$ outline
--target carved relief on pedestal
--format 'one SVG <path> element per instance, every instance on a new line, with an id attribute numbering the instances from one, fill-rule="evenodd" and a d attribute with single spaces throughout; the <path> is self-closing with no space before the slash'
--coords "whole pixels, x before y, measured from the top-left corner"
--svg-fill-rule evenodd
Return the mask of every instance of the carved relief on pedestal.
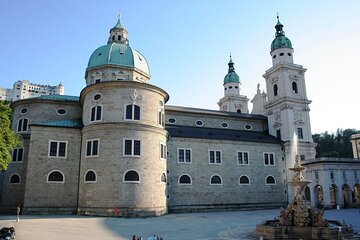
<path id="1" fill-rule="evenodd" d="M 281 113 L 280 112 L 276 112 L 274 115 L 274 118 L 276 122 L 281 122 Z"/>
<path id="2" fill-rule="evenodd" d="M 298 120 L 302 119 L 302 111 L 298 109 L 294 109 L 294 120 Z"/>
<path id="3" fill-rule="evenodd" d="M 274 83 L 278 81 L 279 79 L 279 77 L 275 76 L 277 77 L 275 77 L 271 79 L 272 81 L 272 83 Z"/>
<path id="4" fill-rule="evenodd" d="M 293 109 L 293 106 L 289 104 L 283 104 L 280 108 L 280 110 L 289 109 Z"/>
<path id="5" fill-rule="evenodd" d="M 298 80 L 299 78 L 299 76 L 295 74 L 290 74 L 289 77 L 291 80 Z"/>

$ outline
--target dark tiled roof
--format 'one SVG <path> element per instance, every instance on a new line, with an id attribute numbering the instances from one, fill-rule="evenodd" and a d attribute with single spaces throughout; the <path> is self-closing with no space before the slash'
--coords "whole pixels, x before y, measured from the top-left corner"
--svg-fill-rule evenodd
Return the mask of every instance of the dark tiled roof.
<path id="1" fill-rule="evenodd" d="M 175 111 L 173 112 L 192 113 L 198 114 L 214 115 L 243 118 L 250 119 L 268 120 L 267 119 L 267 117 L 259 114 L 238 113 L 234 112 L 229 112 L 216 110 L 204 109 L 197 108 L 185 107 L 179 106 L 165 105 L 165 111 L 170 111 L 168 112 Z"/>
<path id="2" fill-rule="evenodd" d="M 170 125 L 166 125 L 166 129 L 169 133 L 170 137 L 192 138 L 201 139 L 223 140 L 240 141 L 252 142 L 271 143 L 280 144 L 281 141 L 265 132 L 261 132 L 241 130 L 222 129 L 212 128 L 196 127 L 188 126 Z"/>
<path id="3" fill-rule="evenodd" d="M 69 120 L 66 120 L 50 121 L 35 123 L 34 123 L 30 125 L 39 126 L 43 126 L 58 127 L 75 128 L 81 128 L 83 127 L 82 120 L 80 119 L 73 119 Z"/>

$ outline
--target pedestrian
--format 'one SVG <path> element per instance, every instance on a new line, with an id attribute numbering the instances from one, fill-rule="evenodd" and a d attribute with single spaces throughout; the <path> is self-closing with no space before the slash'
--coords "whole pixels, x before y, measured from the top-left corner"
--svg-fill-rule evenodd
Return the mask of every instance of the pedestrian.
<path id="1" fill-rule="evenodd" d="M 16 222 L 19 222 L 20 221 L 19 217 L 20 211 L 20 204 L 18 204 L 16 209 L 17 217 Z"/>

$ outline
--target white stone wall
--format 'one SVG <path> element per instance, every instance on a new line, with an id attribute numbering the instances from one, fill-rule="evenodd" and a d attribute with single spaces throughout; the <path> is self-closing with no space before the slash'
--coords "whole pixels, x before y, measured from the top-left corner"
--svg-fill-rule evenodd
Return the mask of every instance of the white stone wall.
<path id="1" fill-rule="evenodd" d="M 34 126 L 32 128 L 30 141 L 26 180 L 24 206 L 24 211 L 30 212 L 34 211 L 41 212 L 53 211 L 57 211 L 62 208 L 73 212 L 76 210 L 78 193 L 79 163 L 81 148 L 81 129 L 49 127 L 38 127 Z M 67 141 L 67 154 L 66 158 L 48 157 L 49 148 L 49 140 L 58 141 Z M 64 183 L 47 183 L 48 174 L 53 170 L 57 170 L 63 173 L 64 177 Z"/>

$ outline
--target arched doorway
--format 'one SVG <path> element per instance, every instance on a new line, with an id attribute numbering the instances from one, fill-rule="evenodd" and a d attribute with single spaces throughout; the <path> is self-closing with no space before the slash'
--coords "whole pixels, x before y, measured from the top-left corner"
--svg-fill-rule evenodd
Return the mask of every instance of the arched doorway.
<path id="1" fill-rule="evenodd" d="M 315 198 L 315 204 L 318 208 L 322 208 L 323 206 L 323 190 L 321 186 L 320 185 L 316 185 L 314 188 Z"/>
<path id="2" fill-rule="evenodd" d="M 305 200 L 310 201 L 311 203 L 311 199 L 310 188 L 307 186 L 306 186 L 304 191 L 305 195 Z"/>
<path id="3" fill-rule="evenodd" d="M 343 203 L 343 207 L 346 208 L 350 205 L 350 195 L 351 197 L 350 193 L 351 194 L 349 186 L 346 184 L 345 183 L 342 187 Z"/>
<path id="4" fill-rule="evenodd" d="M 337 198 L 336 200 L 337 190 L 337 186 L 334 184 L 332 184 L 329 188 L 330 196 L 330 200 L 332 208 L 336 208 L 337 204 Z"/>
<path id="5" fill-rule="evenodd" d="M 359 184 L 355 184 L 354 187 L 354 193 L 353 191 L 354 195 L 353 202 L 358 208 L 360 205 L 360 186 Z"/>

